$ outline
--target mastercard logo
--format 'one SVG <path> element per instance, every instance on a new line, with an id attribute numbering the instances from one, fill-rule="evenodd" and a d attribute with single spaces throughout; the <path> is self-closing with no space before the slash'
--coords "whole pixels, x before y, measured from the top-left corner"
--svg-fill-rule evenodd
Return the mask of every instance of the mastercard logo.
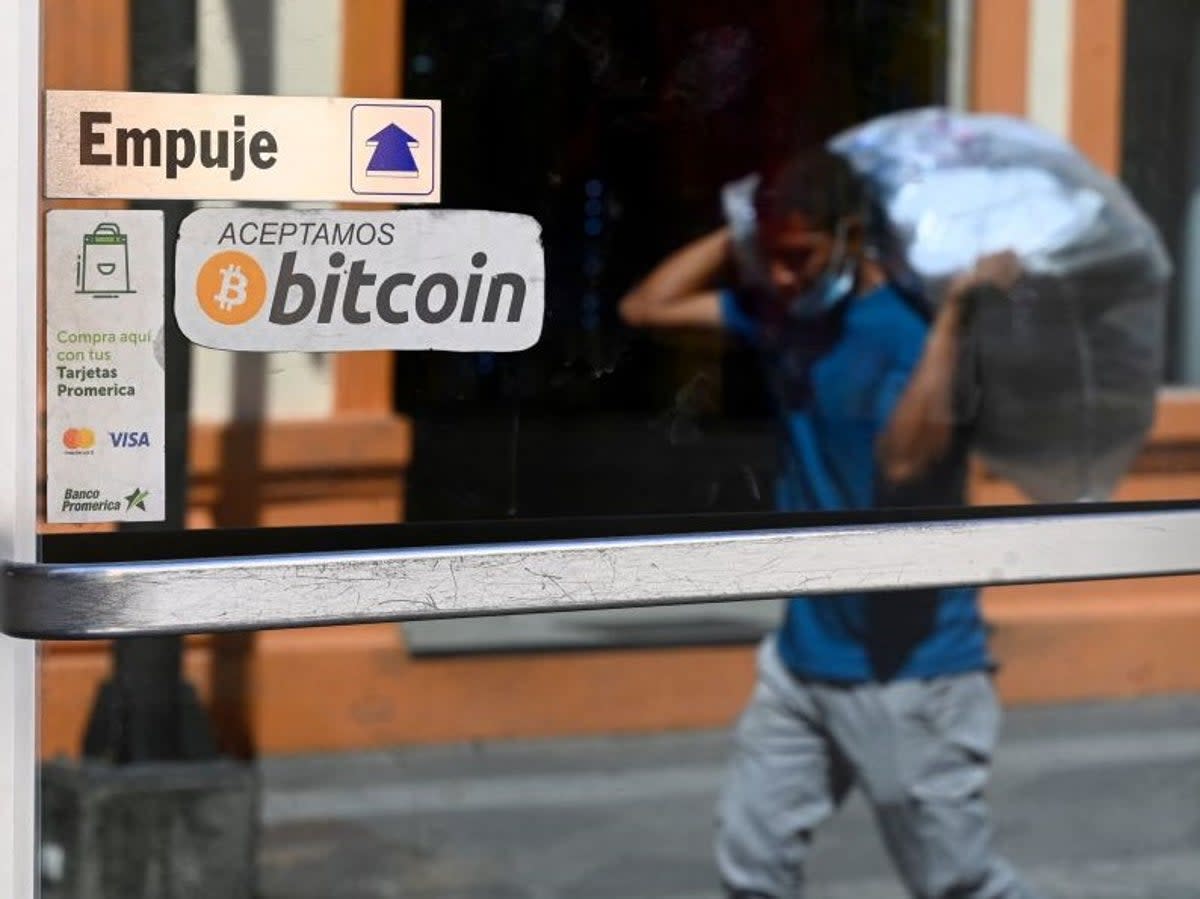
<path id="1" fill-rule="evenodd" d="M 95 435 L 93 430 L 89 428 L 70 428 L 65 430 L 62 436 L 62 442 L 65 448 L 69 450 L 85 450 L 93 448 L 95 444 Z"/>

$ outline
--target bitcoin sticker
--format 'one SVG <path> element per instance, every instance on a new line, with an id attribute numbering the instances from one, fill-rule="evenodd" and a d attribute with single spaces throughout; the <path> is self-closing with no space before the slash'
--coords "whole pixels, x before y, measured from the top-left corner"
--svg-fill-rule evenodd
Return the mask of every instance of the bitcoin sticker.
<path id="1" fill-rule="evenodd" d="M 259 263 L 248 254 L 236 251 L 223 251 L 213 255 L 201 266 L 196 279 L 196 297 L 201 308 L 207 316 L 215 322 L 227 325 L 240 325 L 254 318 L 263 306 L 267 292 L 266 277 Z"/>

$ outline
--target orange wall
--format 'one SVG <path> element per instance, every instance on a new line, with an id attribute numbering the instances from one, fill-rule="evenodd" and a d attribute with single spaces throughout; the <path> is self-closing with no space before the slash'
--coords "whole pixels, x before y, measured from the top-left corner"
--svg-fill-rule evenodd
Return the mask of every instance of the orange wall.
<path id="1" fill-rule="evenodd" d="M 1076 8 L 1072 66 L 1073 91 L 1070 128 L 1073 141 L 1100 167 L 1109 172 L 1117 172 L 1120 166 L 1123 89 L 1122 82 L 1125 29 L 1125 0 L 1075 0 Z"/>
<path id="2" fill-rule="evenodd" d="M 1027 82 L 1028 30 L 1031 0 L 977 0 L 973 5 L 974 17 L 971 76 L 972 83 L 970 95 L 973 109 L 980 111 L 1021 116 L 1025 111 Z"/>
<path id="3" fill-rule="evenodd" d="M 1120 158 L 1122 110 L 1122 83 L 1126 0 L 1073 0 L 1075 8 L 1070 67 L 1072 82 L 1069 129 L 1071 140 L 1104 170 L 1116 173 Z M 1015 115 L 1024 115 L 1028 88 L 1030 0 L 975 0 L 973 8 L 975 17 L 971 94 L 973 109 Z"/>

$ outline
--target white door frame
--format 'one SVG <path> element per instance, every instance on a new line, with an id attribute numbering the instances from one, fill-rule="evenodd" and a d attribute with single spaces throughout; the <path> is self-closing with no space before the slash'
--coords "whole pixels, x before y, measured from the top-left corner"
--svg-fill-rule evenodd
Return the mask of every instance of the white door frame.
<path id="1" fill-rule="evenodd" d="M 38 328 L 37 304 L 40 249 L 39 192 L 40 0 L 0 0 L 0 109 L 0 274 L 0 425 L 0 557 L 35 561 L 38 420 L 36 403 Z M 15 899 L 33 899 L 37 892 L 36 860 L 36 644 L 0 636 L 0 894 Z"/>

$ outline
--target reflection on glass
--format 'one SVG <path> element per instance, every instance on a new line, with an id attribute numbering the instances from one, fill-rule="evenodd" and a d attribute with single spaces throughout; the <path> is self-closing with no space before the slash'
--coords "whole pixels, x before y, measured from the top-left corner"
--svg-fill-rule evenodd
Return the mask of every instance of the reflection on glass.
<path id="1" fill-rule="evenodd" d="M 1152 422 L 1161 343 L 1158 324 L 1169 266 L 1156 233 L 1117 186 L 1098 175 L 1066 145 L 1015 121 L 956 116 L 932 110 L 878 120 L 789 160 L 777 170 L 729 185 L 724 194 L 729 224 L 674 251 L 624 297 L 619 311 L 634 328 L 704 328 L 738 335 L 758 351 L 775 409 L 779 453 L 774 502 L 785 512 L 964 503 L 968 453 L 973 445 L 1036 498 L 1062 501 L 1106 496 L 1136 452 Z M 811 837 L 855 785 L 864 790 L 894 864 L 913 895 L 1030 899 L 1034 894 L 994 848 L 985 790 L 998 730 L 998 704 L 988 674 L 992 664 L 975 589 L 951 588 L 802 597 L 789 602 L 781 628 L 761 643 L 756 690 L 739 723 L 718 809 L 716 859 L 728 897 L 784 896 L 806 880 Z M 1028 318 L 1017 341 L 1011 337 L 1022 314 Z"/>
<path id="2" fill-rule="evenodd" d="M 405 355 L 398 358 L 396 407 L 414 421 L 414 462 L 406 484 L 409 520 L 756 511 L 770 510 L 774 461 L 771 406 L 755 353 L 715 334 L 649 335 L 623 326 L 616 305 L 632 283 L 669 252 L 720 224 L 720 186 L 750 171 L 776 165 L 794 151 L 872 114 L 942 101 L 945 27 L 938 3 L 810 4 L 806 6 L 663 2 L 640 7 L 593 3 L 495 5 L 447 12 L 444 4 L 419 0 L 406 6 L 406 92 L 413 96 L 452 96 L 472 114 L 446 118 L 446 205 L 526 212 L 542 223 L 547 255 L 547 325 L 539 345 L 526 353 L 498 356 Z M 457 47 L 482 43 L 494 49 L 482 54 L 462 54 Z"/>
<path id="3" fill-rule="evenodd" d="M 87 0 L 45 0 L 47 87 L 102 88 L 133 59 L 141 87 L 166 56 L 205 92 L 435 96 L 446 102 L 446 206 L 529 213 L 543 225 L 549 269 L 549 323 L 538 347 L 518 354 L 411 353 L 384 358 L 225 354 L 178 346 L 167 351 L 177 372 L 191 359 L 191 398 L 177 395 L 172 450 L 191 467 L 172 500 L 193 527 L 607 516 L 677 513 L 955 506 L 967 502 L 973 451 L 1037 500 L 1099 499 L 1127 469 L 1148 428 L 1158 370 L 1164 265 L 1154 236 L 1112 182 L 1029 154 L 993 167 L 988 142 L 952 142 L 989 162 L 912 179 L 910 169 L 872 168 L 904 141 L 870 142 L 887 113 L 944 104 L 948 4 L 937 0 L 656 0 L 631 5 L 604 0 L 371 0 L 136 0 L 130 22 Z M 195 641 L 186 652 L 227 748 L 298 753 L 432 741 L 476 741 L 461 750 L 263 762 L 261 895 L 713 895 L 710 813 L 729 758 L 726 732 L 499 748 L 486 737 L 725 727 L 752 685 L 745 648 L 775 626 L 781 600 L 422 624 L 344 630 Z M 903 876 L 918 893 L 1010 895 L 1019 885 L 982 836 L 989 811 L 979 798 L 997 733 L 989 654 L 974 590 L 826 597 L 794 603 L 761 657 L 760 690 L 740 735 L 739 765 L 762 729 L 785 727 L 807 753 L 775 754 L 766 779 L 729 779 L 722 807 L 722 876 L 733 887 L 770 895 L 782 856 L 780 821 L 744 827 L 795 778 L 811 791 L 787 810 L 819 822 L 855 780 L 868 788 Z M 1196 774 L 1195 702 L 1129 704 L 1017 713 L 1019 750 L 998 753 L 996 824 L 1004 845 L 1035 885 L 1067 883 L 1080 895 L 1194 889 Z M 1150 616 L 1131 615 L 1127 585 L 1056 585 L 1006 593 L 996 646 L 1006 698 L 1042 699 L 1195 688 L 1178 581 Z M 1126 83 L 1123 174 L 1179 251 L 1195 140 L 1176 133 L 1194 98 L 1176 88 L 1196 51 L 1194 10 L 1143 0 L 1129 6 L 1130 58 L 1113 80 Z M 94 690 L 105 648 L 46 647 L 45 751 L 78 754 L 90 707 L 101 725 L 126 708 Z M 841 820 L 843 838 L 817 842 L 814 882 L 858 896 L 893 895 L 896 878 L 862 841 L 871 825 L 860 805 Z M 47 794 L 42 869 L 51 896 L 82 869 L 53 831 L 79 818 Z M 253 838 L 232 825 L 257 819 L 201 797 L 208 811 L 176 819 L 233 847 L 247 869 Z M 969 3 L 980 17 L 964 48 L 981 74 L 1008 53 L 990 30 L 1006 1 Z M 156 868 L 125 808 L 96 857 Z M 951 853 L 926 852 L 913 797 L 952 808 L 930 834 Z M 1174 338 L 1172 375 L 1195 373 L 1187 327 Z M 158 676 L 125 683 L 131 695 L 170 693 L 178 683 Z M 835 156 L 812 149 L 849 128 L 860 142 Z M 202 538 L 168 534 L 156 544 L 186 555 Z M 1067 89 L 1075 106 L 1103 90 L 1079 79 Z M 1015 24 L 1046 49 L 1044 16 Z M 549 653 L 546 648 L 632 647 L 632 652 Z M 166 47 L 146 22 L 178 31 L 181 45 Z M 157 847 L 191 871 L 179 839 Z M 1187 482 L 1168 478 L 1156 498 L 1177 498 Z M 1130 794 L 1155 813 L 1130 820 Z M 151 835 L 165 832 L 158 812 L 141 819 Z M 157 725 L 135 733 L 173 740 L 175 731 Z M 988 479 L 991 499 L 1016 500 Z M 787 698 L 786 716 L 762 695 Z"/>
<path id="4" fill-rule="evenodd" d="M 621 312 L 631 325 L 724 329 L 749 340 L 763 355 L 782 430 L 779 505 L 789 511 L 841 510 L 897 504 L 932 505 L 962 502 L 966 448 L 973 446 L 1037 501 L 1106 499 L 1139 449 L 1153 419 L 1162 343 L 1159 324 L 1170 267 L 1156 232 L 1124 193 L 1065 144 L 1015 120 L 924 111 L 875 120 L 801 156 L 764 180 L 756 174 L 725 188 L 727 226 L 675 253 L 624 299 Z M 920 484 L 942 469 L 953 489 Z"/>
<path id="5" fill-rule="evenodd" d="M 1161 365 L 1163 304 L 1169 267 L 1155 231 L 1123 190 L 1062 141 L 1015 120 L 959 119 L 933 111 L 872 119 L 897 108 L 935 105 L 941 98 L 939 17 L 917 4 L 879 4 L 880 23 L 864 22 L 865 12 L 739 10 L 717 3 L 637 14 L 578 3 L 545 17 L 532 8 L 498 19 L 468 15 L 435 18 L 418 2 L 409 14 L 411 89 L 435 94 L 451 83 L 484 113 L 450 124 L 447 197 L 450 204 L 518 210 L 537 216 L 544 226 L 548 256 L 548 324 L 539 347 L 513 356 L 399 358 L 397 407 L 416 423 L 408 509 L 410 519 L 447 519 L 962 505 L 966 500 L 968 451 L 1017 488 L 1004 496 L 1050 503 L 1108 498 L 1139 452 L 1152 422 Z M 932 329 L 929 350 L 909 346 L 911 390 L 890 370 L 896 417 L 874 414 L 880 433 L 856 463 L 825 445 L 826 467 L 863 466 L 854 484 L 774 502 L 776 475 L 790 453 L 777 457 L 773 408 L 801 385 L 824 337 L 777 334 L 795 315 L 769 311 L 750 230 L 761 178 L 780 171 L 794 155 L 840 133 L 838 151 L 864 179 L 860 231 L 833 235 L 841 253 L 869 253 L 871 266 L 910 310 L 914 330 Z M 635 295 L 619 315 L 619 298 L 660 260 L 692 242 L 721 256 L 705 286 L 742 288 L 719 301 L 725 327 L 638 329 L 637 324 L 686 325 L 689 321 L 644 321 Z M 452 46 L 486 26 L 521 34 L 483 63 L 453 54 Z M 536 137 L 531 142 L 471 151 L 504 126 Z M 868 355 L 846 369 L 865 382 L 875 361 Z M 701 239 L 725 225 L 727 252 Z M 822 272 L 832 288 L 857 272 Z M 517 93 L 525 99 L 517 112 L 503 99 Z M 886 455 L 876 479 L 870 468 L 879 452 Z M 942 484 L 918 486 L 918 473 Z"/>
<path id="6" fill-rule="evenodd" d="M 924 396 L 925 414 L 901 416 L 886 446 L 923 454 L 942 441 L 946 460 L 969 450 L 987 462 L 952 490 L 922 492 L 897 477 L 881 481 L 879 497 L 849 490 L 836 501 L 803 504 L 817 510 L 994 502 L 1098 500 L 1110 495 L 1143 447 L 1161 365 L 1165 264 L 1149 247 L 1157 241 L 1123 192 L 1070 151 L 1066 169 L 1048 160 L 1057 139 L 1020 133 L 1017 145 L 1042 148 L 1030 161 L 998 159 L 1008 137 L 993 128 L 979 165 L 937 168 L 921 182 L 897 174 L 889 153 L 923 166 L 920 130 L 886 115 L 945 103 L 951 16 L 941 0 L 756 5 L 720 0 L 664 0 L 640 8 L 592 2 L 487 2 L 449 11 L 434 0 L 408 0 L 400 17 L 373 19 L 372 46 L 388 48 L 391 68 L 356 52 L 359 14 L 337 0 L 300 5 L 200 0 L 192 33 L 184 35 L 199 91 L 291 94 L 392 93 L 445 99 L 445 206 L 529 213 L 542 225 L 548 269 L 546 328 L 536 348 L 513 354 L 400 353 L 386 355 L 232 354 L 172 344 L 167 365 L 182 384 L 171 394 L 169 454 L 180 464 L 168 528 L 207 527 L 539 519 L 775 511 L 777 384 L 759 348 L 727 329 L 630 328 L 619 312 L 620 299 L 653 267 L 679 248 L 728 224 L 739 269 L 721 274 L 753 314 L 753 265 L 735 220 L 737 205 L 754 202 L 747 174 L 771 175 L 801 151 L 843 134 L 842 154 L 869 177 L 871 213 L 888 217 L 892 242 L 862 242 L 917 316 L 935 323 L 948 282 L 984 256 L 1017 252 L 1021 276 L 1010 291 L 976 290 L 960 304 L 953 374 Z M 1131 181 L 1159 224 L 1167 217 L 1137 128 L 1126 133 Z M 979 211 L 997 203 L 1022 210 L 997 224 Z M 1117 498 L 1164 498 L 1139 480 Z M 1179 464 L 1157 444 L 1139 465 Z M 1185 486 L 1179 481 L 1153 487 L 1175 497 Z M 70 22 L 55 20 L 48 34 L 70 34 Z M 84 76 L 52 86 L 97 87 Z M 1130 68 L 1133 94 L 1147 93 Z M 941 216 L 919 216 L 932 203 Z"/>

